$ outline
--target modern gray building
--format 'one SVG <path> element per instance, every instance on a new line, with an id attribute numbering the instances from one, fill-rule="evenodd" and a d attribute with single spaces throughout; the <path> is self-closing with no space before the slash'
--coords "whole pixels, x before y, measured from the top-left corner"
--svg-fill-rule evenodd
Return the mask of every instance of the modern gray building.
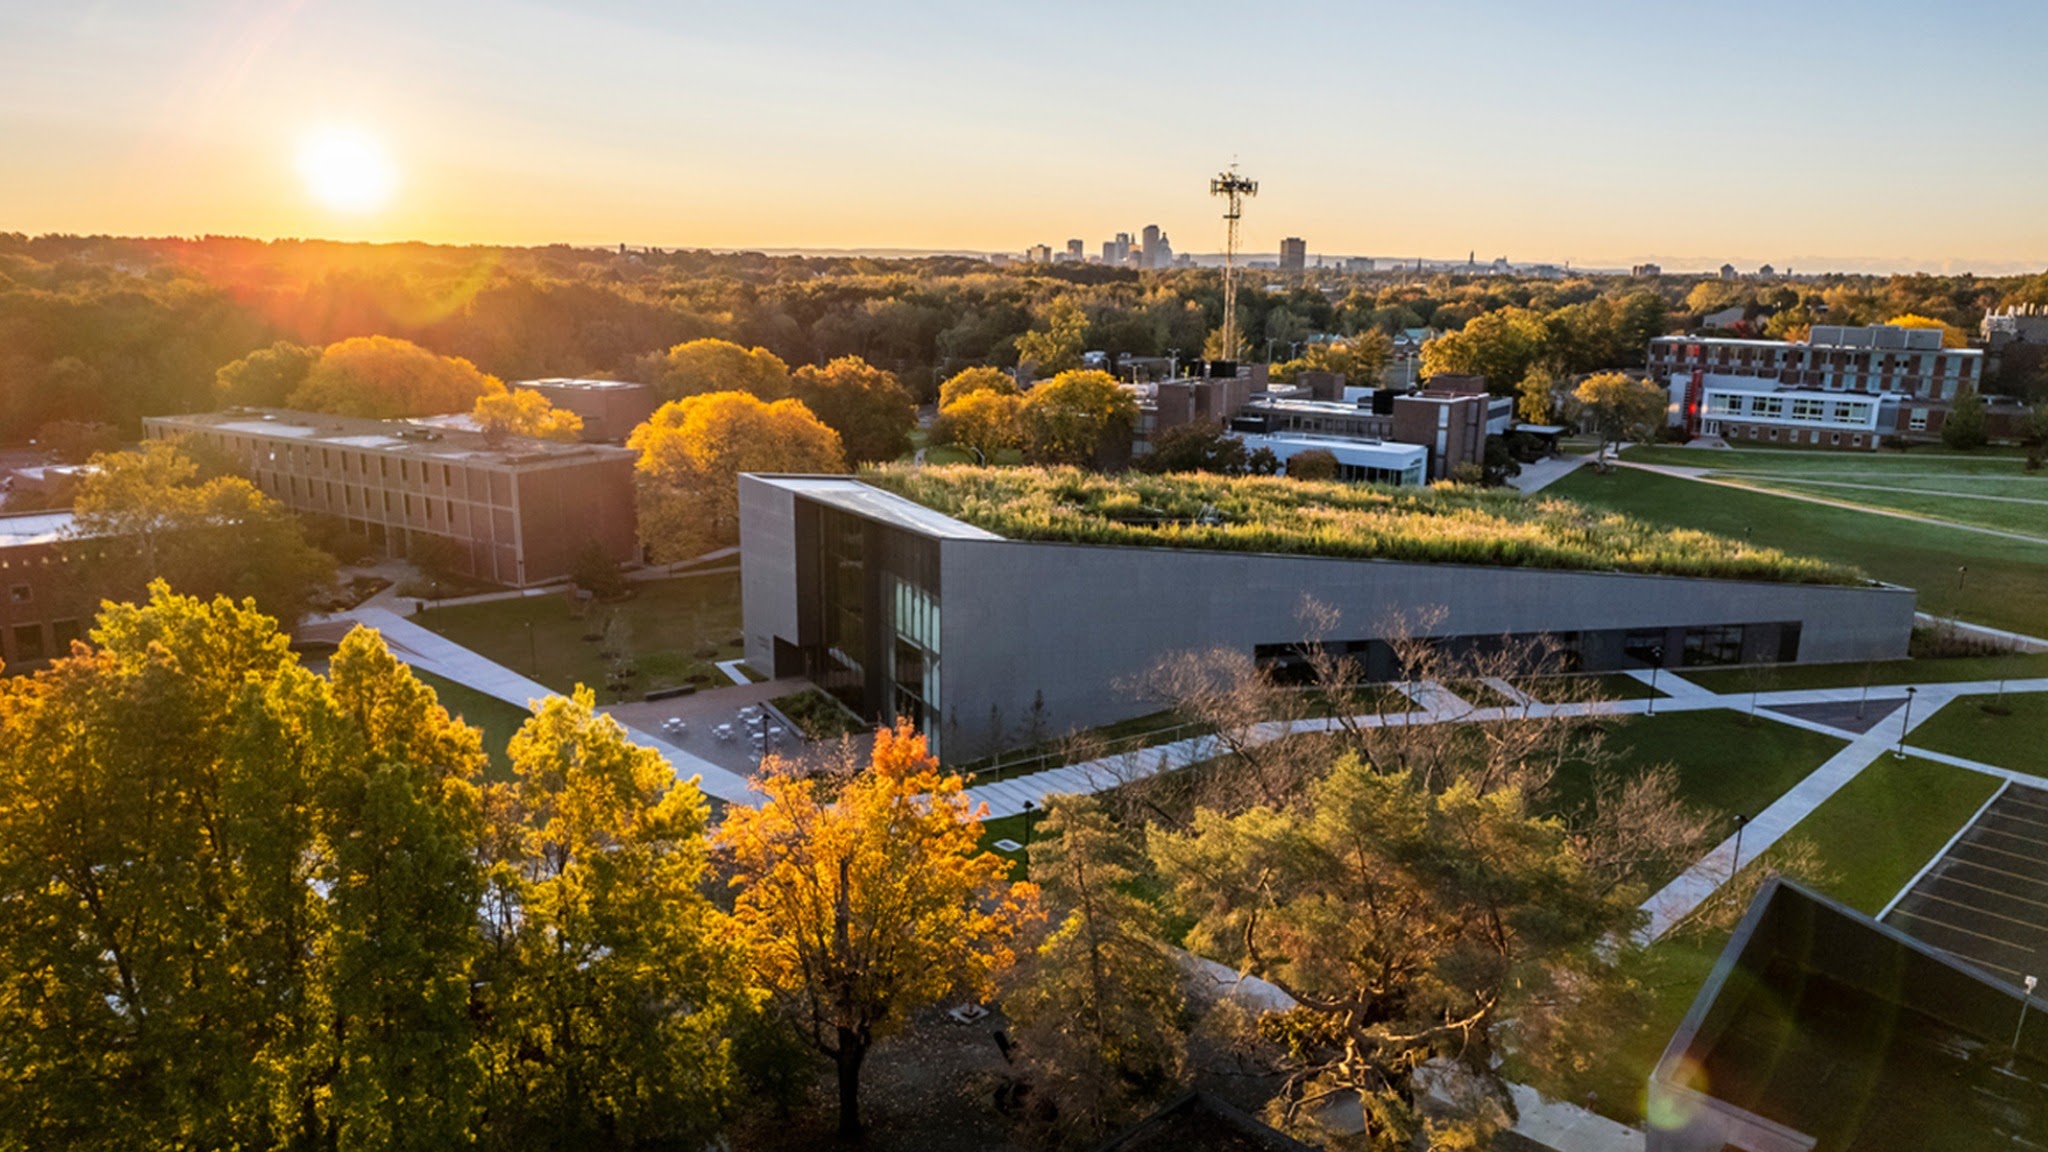
<path id="1" fill-rule="evenodd" d="M 1104 725 L 1155 709 L 1129 688 L 1167 653 L 1227 646 L 1283 667 L 1298 662 L 1307 597 L 1341 612 L 1341 635 L 1323 637 L 1326 646 L 1355 655 L 1376 678 L 1398 678 L 1384 634 L 1391 624 L 1442 612 L 1435 639 L 1484 645 L 1508 637 L 1553 637 L 1586 670 L 1743 663 L 1872 660 L 1906 656 L 1915 596 L 1902 587 L 1775 583 L 1602 572 L 1010 540 L 850 477 L 743 475 L 739 487 L 746 657 L 757 670 L 810 679 L 867 718 L 909 717 L 925 731 L 948 763 L 975 759 L 1015 742 L 1033 717 L 1048 733 Z"/>

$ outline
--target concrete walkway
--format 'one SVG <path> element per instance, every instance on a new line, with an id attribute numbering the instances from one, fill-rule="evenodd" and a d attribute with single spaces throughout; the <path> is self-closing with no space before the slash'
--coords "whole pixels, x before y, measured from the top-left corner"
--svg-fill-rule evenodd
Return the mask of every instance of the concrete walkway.
<path id="1" fill-rule="evenodd" d="M 1507 479 L 1508 485 L 1525 494 L 1537 492 L 1575 471 L 1593 458 L 1591 454 L 1552 456 L 1523 466 L 1519 474 Z"/>
<path id="2" fill-rule="evenodd" d="M 385 608 L 365 607 L 353 612 L 354 620 L 379 632 L 394 655 L 407 663 L 522 708 L 530 708 L 534 702 L 559 693 L 432 632 Z M 760 799 L 743 774 L 725 768 L 630 726 L 625 726 L 630 739 L 663 755 L 679 778 L 695 777 L 706 794 L 731 803 L 751 804 Z"/>

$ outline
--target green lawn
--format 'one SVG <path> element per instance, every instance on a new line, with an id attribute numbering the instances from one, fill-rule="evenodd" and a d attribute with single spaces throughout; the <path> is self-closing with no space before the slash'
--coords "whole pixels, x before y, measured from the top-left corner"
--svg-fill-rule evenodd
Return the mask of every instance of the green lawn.
<path id="1" fill-rule="evenodd" d="M 1515 680 L 1515 686 L 1528 695 L 1543 703 L 1571 703 L 1585 698 L 1583 682 L 1590 679 L 1603 698 L 1620 701 L 1662 698 L 1670 695 L 1660 688 L 1653 691 L 1647 682 L 1622 672 L 1590 675 L 1526 677 Z M 1669 671 L 1660 671 L 1659 677 L 1667 675 Z"/>
<path id="2" fill-rule="evenodd" d="M 1682 673 L 1685 679 L 1716 693 L 1745 693 L 1760 676 L 1761 691 L 1905 684 L 2048 677 L 2048 653 L 1991 656 L 1774 666 L 1757 669 L 1737 668 L 1691 669 Z"/>
<path id="3" fill-rule="evenodd" d="M 1886 755 L 1877 760 L 1792 830 L 1791 835 L 1811 840 L 1833 877 L 1821 890 L 1839 900 L 1873 916 L 1931 859 L 1994 792 L 1998 782 L 1989 776 L 1913 758 L 1897 761 Z M 1597 1110 L 1624 1123 L 1641 1124 L 1644 1088 L 1648 1076 L 1726 944 L 1725 932 L 1700 936 L 1670 936 L 1624 961 L 1627 973 L 1641 984 L 1651 1003 L 1642 1024 L 1623 1035 L 1590 1083 L 1598 1095 Z"/>
<path id="4" fill-rule="evenodd" d="M 1860 506 L 1891 510 L 1928 518 L 2035 536 L 2048 541 L 2048 503 L 2021 503 L 2006 499 L 1983 499 L 1973 494 L 1949 491 L 1881 489 L 1882 480 L 1856 482 L 1855 486 L 1844 484 L 1809 483 L 1756 476 L 1744 475 L 1728 477 L 1746 484 Z M 2048 484 L 2040 485 L 2042 491 L 2048 494 Z"/>
<path id="5" fill-rule="evenodd" d="M 530 716 L 526 710 L 437 675 L 415 668 L 414 675 L 423 683 L 433 688 L 442 706 L 452 715 L 481 730 L 483 746 L 491 758 L 486 779 L 504 781 L 513 778 L 506 745 Z"/>
<path id="6" fill-rule="evenodd" d="M 578 619 L 564 597 L 553 594 L 434 609 L 413 618 L 418 624 L 563 694 L 581 683 L 603 691 L 607 665 L 591 638 L 603 630 L 607 618 L 616 613 L 630 629 L 632 650 L 639 670 L 633 692 L 692 683 L 705 688 L 729 682 L 711 663 L 743 655 L 738 573 L 716 572 L 632 584 L 633 597 L 617 604 L 594 604 Z"/>
<path id="7" fill-rule="evenodd" d="M 1677 770 L 1681 795 L 1688 801 L 1724 815 L 1755 815 L 1846 745 L 1846 741 L 1801 728 L 1752 718 L 1736 711 L 1718 709 L 1629 718 L 1609 731 L 1606 747 L 1618 756 L 1614 769 L 1626 773 L 1668 763 Z M 1553 786 L 1553 802 L 1561 811 L 1580 807 L 1592 799 L 1593 772 L 1581 763 L 1561 771 Z"/>
<path id="8" fill-rule="evenodd" d="M 2001 704 L 1995 695 L 1961 697 L 1949 703 L 1915 729 L 1908 741 L 1914 745 L 1980 762 L 2048 778 L 2048 693 L 2006 694 Z M 2003 709 L 2004 715 L 1985 710 L 1986 706 Z"/>
<path id="9" fill-rule="evenodd" d="M 1898 519 L 1626 469 L 1603 475 L 1582 468 L 1544 490 L 1545 495 L 1563 496 L 1667 526 L 1696 528 L 1762 545 L 1855 566 L 1877 578 L 1918 589 L 1920 609 L 1940 616 L 1958 612 L 1963 619 L 2030 634 L 2048 633 L 2048 545 L 2008 539 L 1935 524 Z M 1957 568 L 1965 564 L 1969 570 L 1959 591 Z"/>

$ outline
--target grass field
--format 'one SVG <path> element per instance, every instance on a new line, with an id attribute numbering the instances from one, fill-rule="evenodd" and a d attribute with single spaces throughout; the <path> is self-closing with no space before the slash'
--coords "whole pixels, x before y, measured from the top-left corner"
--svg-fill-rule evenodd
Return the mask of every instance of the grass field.
<path id="1" fill-rule="evenodd" d="M 1618 756 L 1614 768 L 1626 774 L 1661 764 L 1674 766 L 1683 798 L 1724 816 L 1756 814 L 1847 744 L 1844 740 L 1728 710 L 1717 709 L 1631 718 L 1611 730 L 1606 748 Z M 1593 772 L 1581 763 L 1561 772 L 1554 783 L 1552 799 L 1559 811 L 1581 807 L 1593 797 Z"/>
<path id="2" fill-rule="evenodd" d="M 1949 703 L 1917 728 L 1908 741 L 1919 747 L 2038 776 L 2048 778 L 2048 693 L 2006 694 L 2001 703 L 1995 695 L 1961 697 Z M 1987 706 L 2003 710 L 2004 714 L 1986 710 Z"/>
<path id="3" fill-rule="evenodd" d="M 582 684 L 604 692 L 607 664 L 590 637 L 602 631 L 607 618 L 615 612 L 631 631 L 631 647 L 639 673 L 633 682 L 635 692 L 690 683 L 708 687 L 728 682 L 712 663 L 742 656 L 739 575 L 730 571 L 635 583 L 633 598 L 616 604 L 595 604 L 579 619 L 561 596 L 544 595 L 433 609 L 414 617 L 414 622 L 563 694 Z"/>
<path id="4" fill-rule="evenodd" d="M 2048 677 L 2048 653 L 1884 661 L 1877 662 L 1788 665 L 1754 668 L 1686 669 L 1681 674 L 1686 680 L 1717 693 L 1748 693 L 1755 684 L 1763 691 L 1886 685 Z"/>
<path id="5" fill-rule="evenodd" d="M 1691 527 L 1858 567 L 1873 577 L 1918 589 L 1920 610 L 2030 634 L 2048 633 L 2048 544 L 2008 539 L 1937 524 L 1912 521 L 1626 469 L 1602 476 L 1583 468 L 1544 490 L 1544 494 L 1567 497 L 1664 525 Z M 1969 569 L 1959 580 L 1959 565 Z"/>
<path id="6" fill-rule="evenodd" d="M 1998 783 L 1988 776 L 1914 758 L 1898 761 L 1884 755 L 1795 827 L 1790 835 L 1811 841 L 1832 877 L 1819 889 L 1863 912 L 1875 914 L 1938 852 L 1995 790 Z M 1627 1124 L 1641 1123 L 1644 1083 L 1727 942 L 1725 933 L 1670 936 L 1627 960 L 1630 975 L 1643 986 L 1652 1003 L 1642 1023 L 1622 1037 L 1594 1083 L 1597 1110 Z"/>
<path id="7" fill-rule="evenodd" d="M 434 690 L 442 706 L 453 716 L 481 730 L 484 749 L 491 758 L 486 779 L 504 781 L 512 779 L 510 761 L 506 750 L 509 741 L 530 716 L 526 710 L 437 675 L 414 668 L 414 676 Z"/>

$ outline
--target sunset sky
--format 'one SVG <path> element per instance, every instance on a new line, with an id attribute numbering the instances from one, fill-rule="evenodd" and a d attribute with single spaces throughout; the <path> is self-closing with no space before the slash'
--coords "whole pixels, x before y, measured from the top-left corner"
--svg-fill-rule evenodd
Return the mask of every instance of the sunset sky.
<path id="1" fill-rule="evenodd" d="M 1439 3 L 859 3 L 447 0 L 251 3 L 240 0 L 0 0 L 0 230 L 725 247 L 1015 250 L 1162 224 L 1182 252 L 1219 249 L 1222 228 L 1205 180 L 1235 157 L 1263 186 L 1245 221 L 1248 248 L 1271 252 L 1282 235 L 1305 236 L 1311 253 L 1495 257 L 1614 267 L 1653 258 L 1675 269 L 1718 265 L 2005 271 L 2048 265 L 2048 5 L 2036 0 L 1946 3 Z"/>

